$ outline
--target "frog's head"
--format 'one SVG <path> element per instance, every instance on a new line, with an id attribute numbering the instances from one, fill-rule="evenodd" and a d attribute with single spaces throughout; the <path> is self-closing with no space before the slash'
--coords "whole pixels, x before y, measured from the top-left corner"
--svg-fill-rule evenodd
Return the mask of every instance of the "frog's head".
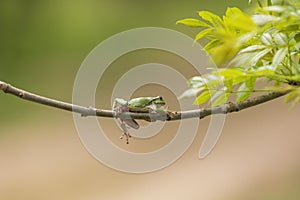
<path id="1" fill-rule="evenodd" d="M 165 101 L 162 96 L 156 96 L 158 97 L 154 97 L 149 103 L 150 104 L 154 104 L 160 106 L 164 106 L 166 104 Z"/>

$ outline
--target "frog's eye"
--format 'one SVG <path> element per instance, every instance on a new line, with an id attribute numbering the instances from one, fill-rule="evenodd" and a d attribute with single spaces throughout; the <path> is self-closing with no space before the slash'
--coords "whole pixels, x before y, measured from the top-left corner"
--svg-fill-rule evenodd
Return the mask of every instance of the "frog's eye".
<path id="1" fill-rule="evenodd" d="M 165 105 L 165 101 L 164 101 L 163 97 L 159 96 L 157 97 L 156 98 L 154 102 L 154 104 L 159 105 Z"/>
<path id="2" fill-rule="evenodd" d="M 163 97 L 162 96 L 158 96 L 157 99 L 163 101 Z"/>

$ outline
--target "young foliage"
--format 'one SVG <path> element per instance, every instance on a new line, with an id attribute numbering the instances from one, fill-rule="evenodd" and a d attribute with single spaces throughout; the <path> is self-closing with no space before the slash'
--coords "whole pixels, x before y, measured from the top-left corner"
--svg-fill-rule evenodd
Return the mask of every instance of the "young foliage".
<path id="1" fill-rule="evenodd" d="M 300 4 L 298 0 L 283 0 L 276 4 L 269 0 L 264 3 L 259 0 L 257 8 L 253 9 L 251 14 L 249 15 L 237 8 L 228 8 L 225 14 L 222 18 L 208 11 L 201 11 L 198 13 L 201 19 L 186 19 L 177 21 L 178 24 L 183 24 L 187 26 L 201 28 L 200 32 L 195 36 L 195 41 L 204 38 L 208 39 L 209 41 L 204 48 L 213 59 L 217 65 L 224 65 L 228 67 L 214 69 L 210 74 L 194 77 L 189 80 L 190 89 L 181 95 L 181 98 L 188 97 L 197 96 L 194 103 L 198 105 L 211 101 L 212 106 L 220 105 L 227 102 L 230 96 L 234 96 L 234 101 L 238 102 L 246 100 L 254 92 L 266 92 L 287 90 L 291 91 L 286 98 L 286 102 L 293 101 L 294 105 L 300 101 Z M 257 81 L 265 81 L 267 84 L 263 87 L 256 89 Z"/>

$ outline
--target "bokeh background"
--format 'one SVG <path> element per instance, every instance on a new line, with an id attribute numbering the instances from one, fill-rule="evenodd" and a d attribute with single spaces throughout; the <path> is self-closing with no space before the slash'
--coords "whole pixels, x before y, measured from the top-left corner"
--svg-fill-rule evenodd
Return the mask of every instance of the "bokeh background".
<path id="1" fill-rule="evenodd" d="M 198 152 L 210 119 L 201 120 L 198 136 L 187 152 L 174 164 L 160 171 L 139 175 L 122 173 L 111 169 L 101 164 L 89 154 L 81 143 L 74 125 L 71 113 L 25 101 L 0 92 L 0 199 L 12 200 L 57 199 L 87 200 L 102 199 L 203 199 L 207 200 L 262 199 L 300 199 L 300 161 L 299 106 L 292 109 L 280 99 L 228 116 L 220 140 L 210 155 L 203 160 L 198 160 Z M 74 79 L 82 61 L 95 46 L 110 36 L 129 29 L 148 26 L 163 27 L 180 31 L 193 37 L 197 30 L 175 25 L 176 20 L 188 17 L 196 17 L 199 10 L 208 10 L 222 15 L 228 6 L 235 6 L 245 9 L 249 8 L 248 1 L 228 0 L 209 1 L 205 0 L 174 1 L 100 0 L 0 0 L 0 80 L 8 82 L 15 86 L 43 95 L 65 101 L 71 102 Z M 192 76 L 194 72 L 183 66 L 187 63 L 174 61 L 172 56 L 165 53 L 150 51 L 133 53 L 117 60 L 114 64 L 112 74 L 119 74 L 113 77 L 108 75 L 99 85 L 98 101 L 101 108 L 110 109 L 109 92 L 118 76 L 136 64 L 158 61 L 183 71 L 186 76 Z M 143 151 L 142 147 L 148 144 L 147 148 L 159 146 L 168 142 L 172 135 L 158 136 L 150 141 L 132 141 L 129 147 L 118 139 L 120 131 L 111 118 L 102 120 L 111 133 L 110 137 L 120 146 L 135 151 Z M 175 97 L 164 88 L 155 89 L 168 97 L 170 106 L 177 105 Z M 139 89 L 138 95 L 152 95 L 153 88 L 146 86 Z M 170 128 L 164 132 L 173 133 Z"/>

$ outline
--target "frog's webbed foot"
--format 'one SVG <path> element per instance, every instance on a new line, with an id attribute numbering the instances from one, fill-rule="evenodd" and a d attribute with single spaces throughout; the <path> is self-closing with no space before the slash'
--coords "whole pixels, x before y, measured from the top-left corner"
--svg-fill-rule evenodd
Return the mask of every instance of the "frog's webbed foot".
<path id="1" fill-rule="evenodd" d="M 120 139 L 123 139 L 125 135 L 126 140 L 126 144 L 129 144 L 129 139 L 131 136 L 128 131 L 127 127 L 126 127 L 125 123 L 121 123 L 120 125 L 123 131 L 123 133 L 120 137 Z"/>
<path id="2" fill-rule="evenodd" d="M 126 144 L 129 144 L 129 138 L 132 136 L 128 133 L 124 132 L 123 133 L 120 137 L 120 139 L 123 139 L 125 135 L 126 140 Z"/>

